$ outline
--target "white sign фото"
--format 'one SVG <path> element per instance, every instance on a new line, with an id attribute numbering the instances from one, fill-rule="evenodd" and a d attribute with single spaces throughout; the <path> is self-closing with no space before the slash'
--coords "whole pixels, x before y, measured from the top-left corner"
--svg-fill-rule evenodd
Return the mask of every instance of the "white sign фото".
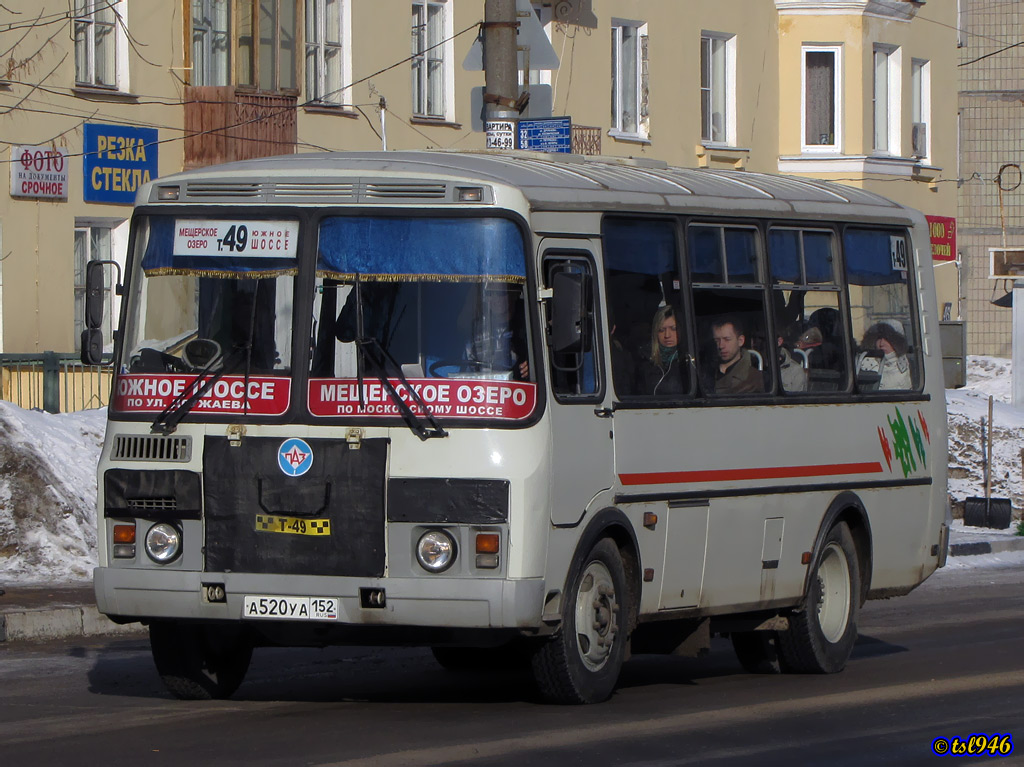
<path id="1" fill-rule="evenodd" d="M 68 200 L 68 173 L 67 149 L 32 146 L 14 146 L 11 152 L 11 197 L 18 197 L 43 199 Z"/>

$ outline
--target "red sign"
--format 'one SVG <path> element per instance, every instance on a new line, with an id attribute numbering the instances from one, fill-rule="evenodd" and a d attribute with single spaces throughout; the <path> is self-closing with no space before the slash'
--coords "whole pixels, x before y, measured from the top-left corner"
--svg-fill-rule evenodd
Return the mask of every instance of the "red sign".
<path id="1" fill-rule="evenodd" d="M 513 420 L 524 420 L 532 414 L 536 405 L 536 384 L 521 382 L 427 378 L 423 379 L 408 379 L 409 386 L 416 392 L 435 417 Z M 364 405 L 360 405 L 359 385 L 357 379 L 310 379 L 309 384 L 309 411 L 316 416 L 392 417 L 402 415 L 385 386 L 375 379 L 364 379 L 362 397 Z M 405 386 L 397 379 L 390 380 L 402 400 L 419 416 L 425 415 Z"/>
<path id="2" fill-rule="evenodd" d="M 286 378 L 250 376 L 247 382 L 244 376 L 225 376 L 217 381 L 197 402 L 192 410 L 197 413 L 246 413 L 254 415 L 281 415 L 287 411 L 290 401 L 291 380 Z M 122 412 L 162 412 L 177 397 L 184 395 L 196 376 L 186 375 L 123 375 L 118 377 L 114 396 L 113 409 Z"/>
<path id="3" fill-rule="evenodd" d="M 935 216 L 928 215 L 926 218 L 929 224 L 932 256 L 933 260 L 942 261 L 956 261 L 956 219 L 951 217 Z"/>

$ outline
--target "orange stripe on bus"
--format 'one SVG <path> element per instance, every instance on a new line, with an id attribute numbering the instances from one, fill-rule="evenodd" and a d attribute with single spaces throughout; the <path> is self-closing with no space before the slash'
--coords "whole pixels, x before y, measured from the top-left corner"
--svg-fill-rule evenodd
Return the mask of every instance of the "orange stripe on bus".
<path id="1" fill-rule="evenodd" d="M 775 479 L 847 475 L 883 472 L 881 462 L 863 462 L 858 463 L 740 469 L 734 469 L 620 474 L 620 481 L 625 485 L 664 484 Z"/>

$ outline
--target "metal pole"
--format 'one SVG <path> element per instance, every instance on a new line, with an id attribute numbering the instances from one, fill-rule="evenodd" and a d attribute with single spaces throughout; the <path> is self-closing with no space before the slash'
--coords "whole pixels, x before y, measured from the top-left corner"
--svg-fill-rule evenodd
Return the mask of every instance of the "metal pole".
<path id="1" fill-rule="evenodd" d="M 1016 407 L 1024 407 L 1024 282 L 1014 281 L 1012 293 L 1012 374 L 1012 404 Z"/>
<path id="2" fill-rule="evenodd" d="M 486 114 L 488 119 L 506 119 L 516 117 L 517 113 L 512 106 L 516 101 L 518 85 L 516 0 L 485 0 L 485 9 L 483 29 L 483 58 L 485 77 L 485 94 Z"/>
<path id="3" fill-rule="evenodd" d="M 43 408 L 46 412 L 55 414 L 60 412 L 60 368 L 56 353 L 51 351 L 44 351 L 43 356 Z"/>

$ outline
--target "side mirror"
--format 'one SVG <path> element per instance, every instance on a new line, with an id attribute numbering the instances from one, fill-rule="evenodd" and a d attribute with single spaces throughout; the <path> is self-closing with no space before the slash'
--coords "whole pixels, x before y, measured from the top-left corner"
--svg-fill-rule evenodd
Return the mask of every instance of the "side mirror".
<path id="1" fill-rule="evenodd" d="M 86 271 L 85 324 L 87 329 L 97 329 L 103 327 L 105 277 L 104 270 L 105 261 L 91 261 L 87 264 Z M 83 352 L 86 347 L 83 343 Z"/>
<path id="2" fill-rule="evenodd" d="M 93 366 L 103 364 L 103 336 L 102 331 L 98 328 L 87 328 L 82 331 L 81 340 L 81 360 L 83 364 Z"/>
<path id="3" fill-rule="evenodd" d="M 560 271 L 554 274 L 552 280 L 551 321 L 551 348 L 557 354 L 577 354 L 585 351 L 585 344 L 587 276 L 577 272 Z"/>

